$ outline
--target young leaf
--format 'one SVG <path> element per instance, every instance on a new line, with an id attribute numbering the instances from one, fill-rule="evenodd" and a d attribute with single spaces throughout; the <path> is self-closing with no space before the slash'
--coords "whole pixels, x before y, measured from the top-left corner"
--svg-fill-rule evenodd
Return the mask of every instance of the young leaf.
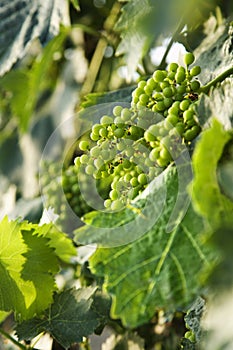
<path id="1" fill-rule="evenodd" d="M 203 132 L 199 141 L 198 142 L 194 151 L 193 158 L 194 180 L 191 188 L 193 201 L 196 209 L 208 222 L 211 226 L 215 228 L 231 222 L 233 207 L 233 202 L 229 200 L 226 196 L 222 194 L 218 183 L 217 170 L 218 163 L 222 155 L 224 147 L 230 139 L 231 137 L 230 133 L 224 130 L 222 124 L 213 118 L 211 127 Z"/>
<path id="2" fill-rule="evenodd" d="M 58 1 L 52 0 L 47 2 L 40 0 L 33 2 L 29 0 L 12 0 L 10 4 L 5 1 L 1 6 L 1 10 L 0 19 L 1 23 L 0 38 L 1 42 L 0 55 L 0 75 L 2 75 L 9 70 L 16 61 L 24 56 L 25 53 L 31 43 L 35 38 L 39 38 L 42 44 L 44 44 L 59 32 L 59 27 L 61 23 L 66 21 L 64 8 L 66 4 L 65 0 Z"/>
<path id="3" fill-rule="evenodd" d="M 14 311 L 20 320 L 32 317 L 35 313 L 39 313 L 46 309 L 52 301 L 53 293 L 56 289 L 54 277 L 59 268 L 58 261 L 54 249 L 49 247 L 49 239 L 39 236 L 40 227 L 36 230 L 31 229 L 31 226 L 24 223 L 19 223 L 16 221 L 9 222 L 6 216 L 0 223 L 0 274 L 1 278 L 0 291 L 0 310 L 5 311 Z"/>
<path id="4" fill-rule="evenodd" d="M 101 303 L 101 298 L 96 297 L 96 287 L 89 287 L 87 288 L 66 290 L 59 294 L 56 294 L 54 298 L 54 302 L 51 306 L 45 313 L 44 317 L 40 319 L 36 318 L 24 322 L 17 327 L 17 333 L 20 339 L 25 339 L 30 340 L 43 331 L 49 332 L 57 341 L 60 344 L 66 349 L 74 342 L 81 342 L 83 338 L 93 333 L 96 328 L 104 324 L 108 316 L 109 306 L 109 300 Z"/>
<path id="5" fill-rule="evenodd" d="M 202 243 L 200 237 L 203 227 L 202 219 L 198 217 L 190 206 L 182 221 L 171 232 L 167 232 L 167 225 L 177 198 L 178 185 L 177 174 L 174 168 L 170 168 L 165 174 L 165 181 L 167 193 L 166 200 L 163 204 L 154 198 L 158 188 L 148 195 L 151 199 L 153 205 L 139 228 L 141 235 L 136 241 L 131 239 L 131 243 L 113 248 L 98 248 L 90 259 L 90 265 L 91 271 L 100 277 L 104 278 L 104 289 L 112 295 L 113 301 L 111 309 L 112 318 L 120 318 L 126 327 L 135 327 L 148 321 L 154 314 L 157 307 L 172 310 L 179 307 L 185 307 L 200 290 L 198 279 L 199 273 L 202 268 L 209 265 L 209 251 Z M 122 230 L 123 236 L 133 235 L 140 223 L 134 220 L 130 231 L 124 230 L 125 222 L 120 222 L 111 229 L 112 240 L 116 240 Z M 150 225 L 146 226 L 152 216 L 158 216 L 157 221 Z M 158 209 L 162 206 L 163 211 L 158 215 Z M 96 234 L 103 229 L 96 227 Z"/>

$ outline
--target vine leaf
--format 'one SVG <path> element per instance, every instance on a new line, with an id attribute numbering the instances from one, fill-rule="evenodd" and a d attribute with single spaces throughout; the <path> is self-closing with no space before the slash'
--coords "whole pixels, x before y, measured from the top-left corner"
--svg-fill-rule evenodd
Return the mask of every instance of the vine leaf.
<path id="1" fill-rule="evenodd" d="M 163 210 L 155 223 L 145 231 L 146 218 L 138 229 L 145 233 L 130 243 L 111 248 L 106 248 L 99 247 L 90 259 L 90 267 L 92 272 L 104 279 L 103 287 L 112 297 L 111 317 L 120 318 L 125 326 L 134 328 L 141 324 L 148 322 L 155 312 L 156 308 L 163 308 L 171 310 L 180 307 L 185 307 L 200 290 L 198 278 L 201 269 L 209 265 L 210 251 L 203 243 L 200 238 L 203 227 L 202 219 L 196 215 L 191 205 L 180 224 L 168 233 L 166 227 L 177 198 L 178 186 L 177 173 L 175 167 L 170 167 L 164 175 L 167 193 L 166 199 Z M 160 188 L 155 188 L 148 196 L 153 204 L 147 214 L 147 220 L 156 215 L 161 203 L 154 197 Z M 124 235 L 131 235 L 132 232 L 124 230 L 125 221 L 119 215 L 119 221 L 111 231 L 113 240 L 122 229 Z M 98 235 L 98 231 L 102 229 L 95 223 L 95 228 L 90 226 L 92 231 Z M 132 230 L 136 230 L 140 223 L 134 223 Z M 95 221 L 98 221 L 97 214 Z M 103 227 L 103 222 L 99 226 Z"/>
<path id="2" fill-rule="evenodd" d="M 0 75 L 2 75 L 9 70 L 16 61 L 24 56 L 25 53 L 32 41 L 37 38 L 44 44 L 51 39 L 54 35 L 58 34 L 60 28 L 60 24 L 67 21 L 64 9 L 67 3 L 63 0 L 54 0 L 48 1 L 38 0 L 34 1 L 26 0 L 12 0 L 11 2 L 5 1 L 1 4 L 0 24 L 0 39 L 1 43 L 0 54 Z"/>
<path id="3" fill-rule="evenodd" d="M 57 242 L 50 225 L 39 226 L 35 224 L 30 224 L 26 222 L 8 221 L 8 217 L 4 217 L 0 223 L 0 274 L 1 278 L 0 291 L 0 311 L 15 311 L 18 320 L 22 320 L 30 318 L 35 314 L 39 314 L 47 308 L 53 301 L 53 294 L 56 289 L 55 279 L 54 278 L 59 269 L 59 264 L 58 257 L 63 260 L 68 261 L 68 254 L 74 254 L 71 242 L 67 243 L 66 239 L 62 241 L 59 237 Z M 60 251 L 64 245 L 64 254 Z"/>
<path id="4" fill-rule="evenodd" d="M 132 78 L 133 74 L 136 70 L 138 64 L 148 52 L 152 46 L 156 38 L 162 34 L 169 36 L 174 32 L 183 15 L 183 23 L 189 26 L 189 28 L 197 26 L 206 20 L 211 12 L 215 8 L 215 4 L 213 1 L 193 0 L 189 1 L 181 0 L 177 0 L 175 3 L 171 0 L 164 1 L 144 0 L 135 0 L 133 1 L 129 1 L 123 6 L 121 15 L 115 27 L 115 30 L 120 33 L 121 39 L 116 54 L 125 56 L 125 60 L 128 68 L 129 77 Z"/>
<path id="5" fill-rule="evenodd" d="M 192 186 L 192 196 L 195 208 L 207 221 L 211 227 L 216 228 L 221 225 L 231 222 L 233 210 L 233 202 L 222 193 L 218 182 L 217 171 L 218 163 L 222 155 L 225 146 L 231 137 L 229 132 L 225 131 L 221 123 L 217 119 L 212 119 L 212 123 L 211 127 L 203 132 L 195 148 L 193 156 L 193 160 L 194 178 Z"/>
<path id="6" fill-rule="evenodd" d="M 26 132 L 28 127 L 30 118 L 31 117 L 41 92 L 47 89 L 52 89 L 54 85 L 53 79 L 48 79 L 47 76 L 52 65 L 54 65 L 54 53 L 63 50 L 63 44 L 69 31 L 64 29 L 63 28 L 57 36 L 50 41 L 44 49 L 42 54 L 32 65 L 29 69 L 23 68 L 15 70 L 12 70 L 3 76 L 0 80 L 0 87 L 12 95 L 9 103 L 13 114 L 17 117 L 21 131 Z"/>
<path id="7" fill-rule="evenodd" d="M 34 318 L 18 325 L 16 330 L 20 339 L 30 340 L 43 331 L 48 331 L 66 350 L 73 342 L 81 342 L 83 338 L 93 333 L 96 328 L 104 324 L 108 316 L 110 300 L 108 299 L 103 299 L 98 293 L 96 287 L 86 287 L 88 288 L 75 289 L 75 288 L 67 290 L 55 295 L 54 302 L 45 313 L 43 318 Z"/>

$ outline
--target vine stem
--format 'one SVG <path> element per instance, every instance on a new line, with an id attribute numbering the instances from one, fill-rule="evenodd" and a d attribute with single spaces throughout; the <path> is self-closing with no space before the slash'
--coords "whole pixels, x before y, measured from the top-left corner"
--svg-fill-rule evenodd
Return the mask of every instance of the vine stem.
<path id="1" fill-rule="evenodd" d="M 233 74 L 233 67 L 230 68 L 220 74 L 215 78 L 207 84 L 203 86 L 200 88 L 200 92 L 207 94 L 208 94 L 211 88 L 211 87 L 215 87 L 216 85 L 224 80 L 232 74 Z"/>
<path id="2" fill-rule="evenodd" d="M 0 332 L 4 337 L 8 339 L 13 343 L 19 347 L 17 348 L 24 350 L 28 350 L 28 348 L 22 344 L 20 343 L 9 334 L 2 329 L 0 327 Z"/>

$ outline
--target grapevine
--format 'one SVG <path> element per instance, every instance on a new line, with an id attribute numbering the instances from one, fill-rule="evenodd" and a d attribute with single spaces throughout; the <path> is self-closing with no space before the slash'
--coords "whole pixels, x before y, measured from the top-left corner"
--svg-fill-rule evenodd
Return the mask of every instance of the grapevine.
<path id="1" fill-rule="evenodd" d="M 131 107 L 127 108 L 120 105 L 114 107 L 111 115 L 102 116 L 99 123 L 93 125 L 90 134 L 90 138 L 94 143 L 90 145 L 87 141 L 81 141 L 79 147 L 84 153 L 75 159 L 75 165 L 85 173 L 97 180 L 112 177 L 111 187 L 108 198 L 103 202 L 106 208 L 114 211 L 120 210 L 145 189 L 148 184 L 170 164 L 178 158 L 184 145 L 189 145 L 197 136 L 201 130 L 195 111 L 201 87 L 197 77 L 202 69 L 196 65 L 192 65 L 195 60 L 193 53 L 187 53 L 184 57 L 184 67 L 175 63 L 170 63 L 166 70 L 156 70 L 148 80 L 140 80 L 132 95 Z"/>

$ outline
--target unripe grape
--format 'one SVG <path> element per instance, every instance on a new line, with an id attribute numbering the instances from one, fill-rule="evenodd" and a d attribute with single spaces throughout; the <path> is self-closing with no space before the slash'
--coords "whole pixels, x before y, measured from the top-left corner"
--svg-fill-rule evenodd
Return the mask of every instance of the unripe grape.
<path id="1" fill-rule="evenodd" d="M 100 123 L 103 124 L 109 124 L 113 123 L 113 118 L 109 116 L 105 115 L 106 116 L 102 116 L 100 120 Z"/>
<path id="2" fill-rule="evenodd" d="M 99 135 L 96 134 L 92 132 L 90 135 L 91 140 L 96 141 L 100 140 L 99 139 Z"/>
<path id="3" fill-rule="evenodd" d="M 126 131 L 122 128 L 117 128 L 114 132 L 114 136 L 118 138 L 122 138 L 124 136 L 125 132 Z"/>
<path id="4" fill-rule="evenodd" d="M 162 158 L 158 158 L 157 161 L 156 161 L 159 166 L 163 168 L 164 167 L 168 165 L 169 164 L 169 160 Z"/>
<path id="5" fill-rule="evenodd" d="M 97 158 L 100 154 L 101 151 L 99 147 L 97 146 L 93 147 L 90 151 L 90 155 L 93 157 Z"/>
<path id="6" fill-rule="evenodd" d="M 200 82 L 196 80 L 195 80 L 191 82 L 190 86 L 192 91 L 197 92 L 200 88 Z"/>
<path id="7" fill-rule="evenodd" d="M 163 89 L 163 95 L 166 97 L 172 97 L 173 95 L 173 91 L 171 87 L 167 87 Z"/>
<path id="8" fill-rule="evenodd" d="M 118 199 L 116 200 L 114 200 L 111 204 L 111 209 L 115 211 L 115 210 L 119 210 L 123 209 L 124 205 L 122 201 Z"/>
<path id="9" fill-rule="evenodd" d="M 192 110 L 188 109 L 189 110 L 184 111 L 183 116 L 184 122 L 188 122 L 186 121 L 193 119 L 194 113 Z"/>
<path id="10" fill-rule="evenodd" d="M 166 71 L 158 70 L 156 71 L 155 71 L 153 75 L 153 79 L 157 82 L 161 82 L 166 78 L 167 74 L 167 72 Z"/>
<path id="11" fill-rule="evenodd" d="M 115 106 L 113 109 L 113 115 L 117 117 L 119 117 L 121 114 L 121 112 L 123 108 L 122 106 Z"/>
<path id="12" fill-rule="evenodd" d="M 108 133 L 107 129 L 103 127 L 99 130 L 99 135 L 104 138 L 107 137 Z"/>
<path id="13" fill-rule="evenodd" d="M 124 121 L 129 121 L 131 118 L 132 113 L 131 112 L 128 108 L 123 108 L 121 112 L 121 119 Z"/>
<path id="14" fill-rule="evenodd" d="M 104 202 L 105 209 L 106 208 L 110 208 L 112 203 L 113 202 L 109 199 L 106 199 Z"/>
<path id="15" fill-rule="evenodd" d="M 152 150 L 149 155 L 149 159 L 153 162 L 154 162 L 158 159 L 160 152 L 160 148 L 156 148 L 152 149 Z"/>
<path id="16" fill-rule="evenodd" d="M 81 140 L 83 141 L 80 141 L 79 146 L 80 150 L 85 151 L 89 148 L 89 142 L 85 140 Z"/>
<path id="17" fill-rule="evenodd" d="M 183 112 L 184 111 L 188 110 L 190 103 L 190 101 L 186 99 L 184 100 L 180 103 L 180 108 Z"/>
<path id="18" fill-rule="evenodd" d="M 138 181 L 137 177 L 132 177 L 130 181 L 130 184 L 134 187 L 135 187 L 139 184 Z"/>
<path id="19" fill-rule="evenodd" d="M 147 84 L 147 82 L 143 80 L 141 80 L 138 84 L 138 88 L 144 89 L 144 88 Z"/>
<path id="20" fill-rule="evenodd" d="M 190 75 L 193 77 L 199 75 L 201 71 L 201 67 L 199 66 L 194 66 L 190 71 Z"/>
<path id="21" fill-rule="evenodd" d="M 139 183 L 139 184 L 144 185 L 148 184 L 147 183 L 147 176 L 143 173 L 139 174 L 139 175 L 137 179 Z"/>
<path id="22" fill-rule="evenodd" d="M 178 123 L 179 119 L 177 115 L 173 114 L 169 114 L 166 119 L 166 121 L 174 126 Z"/>
<path id="23" fill-rule="evenodd" d="M 163 101 L 164 105 L 165 105 L 166 109 L 170 107 L 172 105 L 173 101 L 173 99 L 171 98 L 166 97 Z"/>
<path id="24" fill-rule="evenodd" d="M 87 164 L 89 160 L 89 159 L 88 155 L 84 154 L 80 156 L 80 163 L 83 164 Z"/>
<path id="25" fill-rule="evenodd" d="M 179 67 L 177 63 L 173 63 L 173 62 L 169 64 L 168 67 L 168 71 L 172 72 L 176 72 L 178 67 Z"/>
<path id="26" fill-rule="evenodd" d="M 94 166 L 90 165 L 87 165 L 85 169 L 85 173 L 89 175 L 92 175 L 93 174 L 95 170 Z"/>
<path id="27" fill-rule="evenodd" d="M 118 192 L 115 188 L 114 190 L 111 190 L 109 194 L 110 199 L 114 201 L 114 200 L 118 199 L 119 195 L 118 196 Z"/>
<path id="28" fill-rule="evenodd" d="M 193 53 L 189 52 L 185 54 L 184 57 L 184 62 L 186 66 L 187 66 L 191 65 L 194 61 L 195 59 L 195 55 L 194 57 Z"/>

